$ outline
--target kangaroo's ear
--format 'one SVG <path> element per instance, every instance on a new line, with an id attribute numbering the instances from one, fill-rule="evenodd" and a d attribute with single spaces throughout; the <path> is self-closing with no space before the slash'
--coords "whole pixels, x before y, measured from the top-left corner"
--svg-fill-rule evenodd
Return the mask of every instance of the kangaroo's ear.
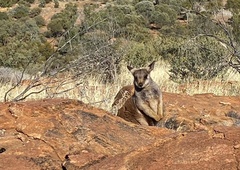
<path id="1" fill-rule="evenodd" d="M 130 72 L 132 72 L 133 69 L 134 68 L 128 65 L 127 67 Z"/>
<path id="2" fill-rule="evenodd" d="M 127 66 L 128 69 L 133 75 L 136 70 L 135 68 L 131 66 Z"/>
<path id="3" fill-rule="evenodd" d="M 154 68 L 154 66 L 156 61 L 153 61 L 148 67 L 148 72 L 151 72 Z"/>

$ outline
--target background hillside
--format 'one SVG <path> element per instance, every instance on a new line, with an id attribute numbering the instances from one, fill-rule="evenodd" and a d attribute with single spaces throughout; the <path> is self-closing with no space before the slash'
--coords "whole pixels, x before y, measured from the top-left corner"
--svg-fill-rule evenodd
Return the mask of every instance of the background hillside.
<path id="1" fill-rule="evenodd" d="M 239 89 L 240 56 L 239 49 L 240 36 L 239 27 L 240 17 L 239 13 L 240 5 L 238 1 L 230 0 L 226 1 L 220 0 L 209 1 L 205 0 L 173 0 L 169 1 L 163 0 L 159 1 L 145 0 L 90 0 L 82 1 L 70 0 L 66 1 L 54 0 L 18 0 L 8 1 L 0 0 L 0 67 L 15 69 L 34 78 L 35 82 L 39 82 L 39 77 L 46 77 L 57 78 L 71 75 L 72 80 L 77 78 L 79 84 L 92 84 L 85 81 L 91 79 L 96 82 L 115 84 L 117 83 L 128 84 L 123 76 L 126 63 L 135 66 L 142 66 L 154 60 L 159 61 L 155 76 L 163 75 L 157 80 L 162 88 L 171 92 L 186 91 L 186 87 L 180 88 L 175 86 L 171 88 L 175 83 L 185 86 L 190 82 L 201 81 L 210 80 L 207 84 L 216 79 L 224 84 L 224 88 L 229 85 L 229 80 L 238 82 L 230 83 L 231 89 L 227 88 L 228 93 L 221 92 L 220 95 L 239 95 Z M 9 76 L 12 71 L 2 72 L 2 80 Z M 166 78 L 172 83 L 164 84 Z M 164 69 L 164 73 L 157 69 Z M 194 88 L 199 87 L 199 82 Z"/>
<path id="2" fill-rule="evenodd" d="M 239 50 L 240 36 L 239 26 L 240 22 L 240 1 L 232 0 L 126 0 L 68 0 L 64 1 L 56 0 L 0 0 L 0 169 L 29 169 L 33 170 L 46 169 L 60 169 L 65 170 L 90 169 L 161 169 L 165 170 L 180 169 L 205 169 L 209 170 L 224 169 L 240 170 L 240 73 L 240 54 Z M 127 64 L 137 67 L 148 64 L 154 60 L 157 61 L 151 75 L 163 92 L 164 116 L 157 124 L 161 127 L 142 126 L 126 121 L 120 117 L 113 115 L 117 111 L 123 111 L 129 114 L 129 108 L 124 103 L 127 97 L 131 97 L 133 90 L 133 85 L 124 87 L 126 91 L 121 91 L 118 107 L 111 107 L 115 96 L 123 86 L 132 84 L 133 77 L 126 67 Z"/>

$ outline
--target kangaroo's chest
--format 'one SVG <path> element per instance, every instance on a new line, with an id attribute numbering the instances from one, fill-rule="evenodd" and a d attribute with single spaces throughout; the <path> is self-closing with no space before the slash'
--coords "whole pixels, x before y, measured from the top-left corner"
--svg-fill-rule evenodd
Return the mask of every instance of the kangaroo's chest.
<path id="1" fill-rule="evenodd" d="M 136 94 L 137 96 L 138 97 L 142 99 L 143 100 L 147 101 L 154 100 L 159 98 L 159 95 L 158 90 L 154 89 L 149 89 L 151 90 L 146 90 L 139 92 L 141 93 Z"/>

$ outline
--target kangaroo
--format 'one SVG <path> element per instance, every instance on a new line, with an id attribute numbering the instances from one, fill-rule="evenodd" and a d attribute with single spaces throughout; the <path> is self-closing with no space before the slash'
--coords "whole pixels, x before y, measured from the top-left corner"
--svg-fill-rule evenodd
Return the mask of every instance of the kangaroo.
<path id="1" fill-rule="evenodd" d="M 150 76 L 151 71 L 154 69 L 155 60 L 148 67 L 138 68 L 134 68 L 130 66 L 127 66 L 128 69 L 132 74 L 134 78 L 133 85 L 134 83 L 134 93 L 132 96 L 132 101 L 136 111 L 135 118 L 138 122 L 139 124 L 144 125 L 148 125 L 153 126 L 157 125 L 158 121 L 164 116 L 163 113 L 163 108 L 162 93 L 160 89 L 156 83 L 154 82 Z"/>

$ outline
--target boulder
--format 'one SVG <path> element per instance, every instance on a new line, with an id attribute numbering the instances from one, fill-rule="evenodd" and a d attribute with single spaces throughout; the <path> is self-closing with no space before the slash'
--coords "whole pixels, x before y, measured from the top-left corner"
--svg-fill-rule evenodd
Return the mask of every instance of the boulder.
<path id="1" fill-rule="evenodd" d="M 0 169 L 11 170 L 26 169 L 24 170 L 57 169 L 69 170 L 90 169 L 164 169 L 239 169 L 240 149 L 240 130 L 238 126 L 240 100 L 239 97 L 218 97 L 211 94 L 190 96 L 186 96 L 164 93 L 165 108 L 166 116 L 162 127 L 142 126 L 133 123 L 100 109 L 95 108 L 80 101 L 67 99 L 50 99 L 33 101 L 0 103 Z M 185 123 L 186 128 L 179 128 L 184 127 L 182 122 L 179 127 L 177 123 L 183 120 L 190 123 Z M 172 122 L 169 120 L 172 114 Z"/>

